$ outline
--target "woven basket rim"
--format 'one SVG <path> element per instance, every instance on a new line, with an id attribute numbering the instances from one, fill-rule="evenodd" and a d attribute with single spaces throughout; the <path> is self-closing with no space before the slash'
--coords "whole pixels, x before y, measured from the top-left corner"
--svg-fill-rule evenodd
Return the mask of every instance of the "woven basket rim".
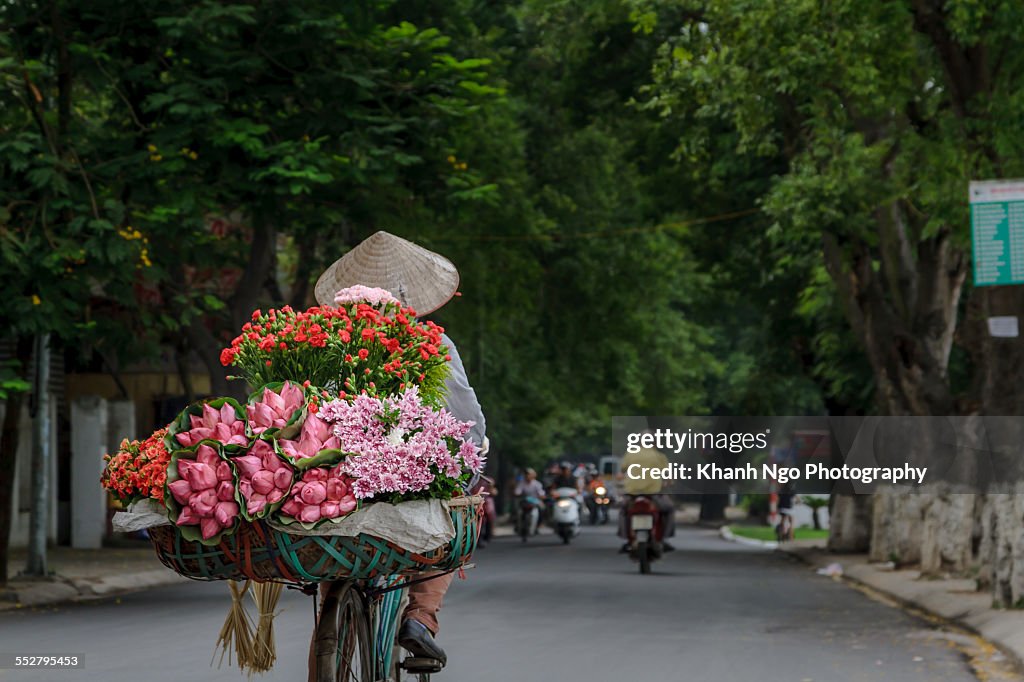
<path id="1" fill-rule="evenodd" d="M 449 500 L 446 500 L 445 503 L 448 507 L 477 506 L 483 503 L 484 499 L 482 495 L 471 495 L 465 496 L 455 497 Z"/>

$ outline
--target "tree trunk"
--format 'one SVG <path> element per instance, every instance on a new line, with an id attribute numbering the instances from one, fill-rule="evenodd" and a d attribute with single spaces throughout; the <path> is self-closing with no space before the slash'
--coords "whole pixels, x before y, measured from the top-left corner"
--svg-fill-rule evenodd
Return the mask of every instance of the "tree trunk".
<path id="1" fill-rule="evenodd" d="M 965 330 L 964 337 L 979 372 L 975 389 L 981 414 L 995 416 L 1014 416 L 1024 414 L 1024 391 L 1020 391 L 1019 380 L 1024 368 L 1024 341 L 1020 338 L 997 338 L 989 335 L 986 319 L 995 316 L 1014 316 L 1019 318 L 1024 310 L 1024 287 L 988 287 L 974 291 L 968 310 L 969 325 Z M 1020 531 L 1024 523 L 1024 501 L 1020 486 L 1015 486 L 1016 494 L 989 494 L 980 496 L 976 503 L 972 538 L 977 550 L 971 557 L 980 574 L 979 585 L 991 587 L 994 602 L 1003 607 L 1018 607 L 1024 605 L 1024 534 Z M 1013 429 L 1011 433 L 1000 433 L 1002 443 L 995 444 L 1015 451 L 1024 440 L 1024 430 L 1013 420 L 1000 422 L 1001 431 Z M 1007 473 L 1006 479 L 1016 481 L 1014 475 Z"/>
<path id="2" fill-rule="evenodd" d="M 0 586 L 6 585 L 8 578 L 8 553 L 11 527 L 13 519 L 12 510 L 16 460 L 20 437 L 20 424 L 25 393 L 12 393 L 5 402 L 4 418 L 0 432 Z M 27 378 L 31 359 L 31 339 L 19 338 L 16 345 L 16 356 L 19 363 L 19 374 L 23 379 Z"/>
<path id="3" fill-rule="evenodd" d="M 870 545 L 873 496 L 863 495 L 834 494 L 830 498 L 830 533 L 827 546 L 830 551 L 839 552 L 860 552 L 867 551 Z"/>
<path id="4" fill-rule="evenodd" d="M 728 495 L 720 494 L 706 494 L 701 496 L 701 505 L 700 509 L 699 520 L 703 522 L 722 522 L 726 520 L 725 512 L 728 502 Z"/>
<path id="5" fill-rule="evenodd" d="M 15 467 L 18 447 L 20 439 L 19 426 L 23 403 L 22 394 L 17 393 L 10 396 L 6 401 L 2 432 L 0 432 L 0 586 L 5 585 L 8 579 L 8 549 L 12 520 L 13 489 L 15 482 Z"/>
<path id="6" fill-rule="evenodd" d="M 923 240 L 899 202 L 875 212 L 881 238 L 877 252 L 866 242 L 857 241 L 842 243 L 836 234 L 825 234 L 823 244 L 826 266 L 841 295 L 849 322 L 861 341 L 876 378 L 879 403 L 885 415 L 951 415 L 955 409 L 947 374 L 962 289 L 968 268 L 966 255 L 952 246 L 950 229 L 941 229 Z M 852 551 L 868 542 L 872 559 L 917 562 L 921 557 L 922 535 L 936 526 L 923 527 L 925 506 L 920 495 L 900 495 L 880 488 L 870 514 L 857 498 L 836 504 L 830 548 Z M 871 519 L 869 527 L 856 529 L 854 525 Z"/>

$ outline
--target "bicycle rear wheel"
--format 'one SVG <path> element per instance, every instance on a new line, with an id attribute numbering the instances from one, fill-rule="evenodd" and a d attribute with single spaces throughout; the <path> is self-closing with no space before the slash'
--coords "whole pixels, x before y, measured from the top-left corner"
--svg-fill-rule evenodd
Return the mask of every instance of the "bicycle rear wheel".
<path id="1" fill-rule="evenodd" d="M 323 603 L 316 634 L 316 650 L 317 682 L 374 682 L 374 649 L 370 631 L 369 617 L 365 598 L 355 582 L 332 582 Z"/>

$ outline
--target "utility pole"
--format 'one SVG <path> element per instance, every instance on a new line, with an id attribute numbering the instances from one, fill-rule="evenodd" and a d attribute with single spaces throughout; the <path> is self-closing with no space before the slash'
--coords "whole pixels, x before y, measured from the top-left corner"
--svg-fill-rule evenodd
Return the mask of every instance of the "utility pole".
<path id="1" fill-rule="evenodd" d="M 30 517 L 30 532 L 26 575 L 47 576 L 47 541 L 48 513 L 50 506 L 49 483 L 51 434 L 49 385 L 50 381 L 50 334 L 40 334 L 36 337 L 35 360 L 35 381 L 33 401 L 33 453 L 31 475 L 32 495 Z"/>

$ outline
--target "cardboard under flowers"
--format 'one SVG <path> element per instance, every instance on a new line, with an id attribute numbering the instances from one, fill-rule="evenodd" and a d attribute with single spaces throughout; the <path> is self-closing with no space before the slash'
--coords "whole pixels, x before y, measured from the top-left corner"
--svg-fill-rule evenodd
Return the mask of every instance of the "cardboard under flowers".
<path id="1" fill-rule="evenodd" d="M 269 383 L 261 386 L 251 393 L 247 400 L 246 407 L 262 402 L 264 391 L 268 389 L 279 394 L 286 383 L 290 383 L 301 390 L 305 398 L 302 407 L 294 411 L 284 427 L 271 427 L 258 434 L 258 438 L 291 439 L 297 435 L 308 412 L 308 406 L 310 394 L 309 389 L 296 382 L 283 382 Z M 247 411 L 242 411 L 251 429 L 251 423 L 248 419 Z"/>
<path id="2" fill-rule="evenodd" d="M 249 514 L 247 502 L 239 484 L 242 479 L 242 472 L 234 460 L 239 457 L 251 454 L 252 447 L 242 452 L 230 454 L 228 460 L 231 464 L 234 474 L 234 480 L 237 500 L 240 508 L 240 514 L 245 521 L 253 521 L 266 518 L 277 511 L 286 501 L 299 472 L 295 462 L 281 451 L 275 438 L 269 437 L 264 439 L 272 445 L 275 455 L 283 464 L 291 469 L 291 482 L 281 499 L 275 502 L 266 504 L 262 510 L 254 514 Z"/>
<path id="3" fill-rule="evenodd" d="M 244 409 L 235 399 L 228 397 L 223 397 L 206 400 L 196 401 L 185 408 L 167 428 L 167 433 L 164 440 L 165 446 L 170 453 L 179 450 L 190 449 L 177 441 L 177 434 L 192 431 L 191 416 L 201 416 L 203 412 L 203 406 L 207 405 L 218 410 L 227 403 L 233 407 L 237 417 L 245 424 L 245 432 L 247 439 L 251 442 L 253 435 Z M 234 445 L 219 444 L 229 452 L 237 452 L 248 446 Z"/>
<path id="4" fill-rule="evenodd" d="M 203 445 L 207 445 L 215 450 L 220 458 L 230 464 L 230 460 L 225 454 L 222 444 L 212 440 L 205 440 L 191 448 L 177 450 L 172 453 L 167 472 L 167 479 L 164 490 L 164 505 L 167 510 L 167 517 L 182 538 L 208 546 L 216 546 L 225 538 L 233 534 L 238 527 L 241 516 L 236 516 L 232 525 L 224 528 L 217 534 L 207 539 L 203 539 L 200 525 L 177 525 L 182 508 L 171 492 L 169 484 L 181 479 L 178 469 L 178 461 L 182 459 L 196 460 L 198 448 Z"/>

